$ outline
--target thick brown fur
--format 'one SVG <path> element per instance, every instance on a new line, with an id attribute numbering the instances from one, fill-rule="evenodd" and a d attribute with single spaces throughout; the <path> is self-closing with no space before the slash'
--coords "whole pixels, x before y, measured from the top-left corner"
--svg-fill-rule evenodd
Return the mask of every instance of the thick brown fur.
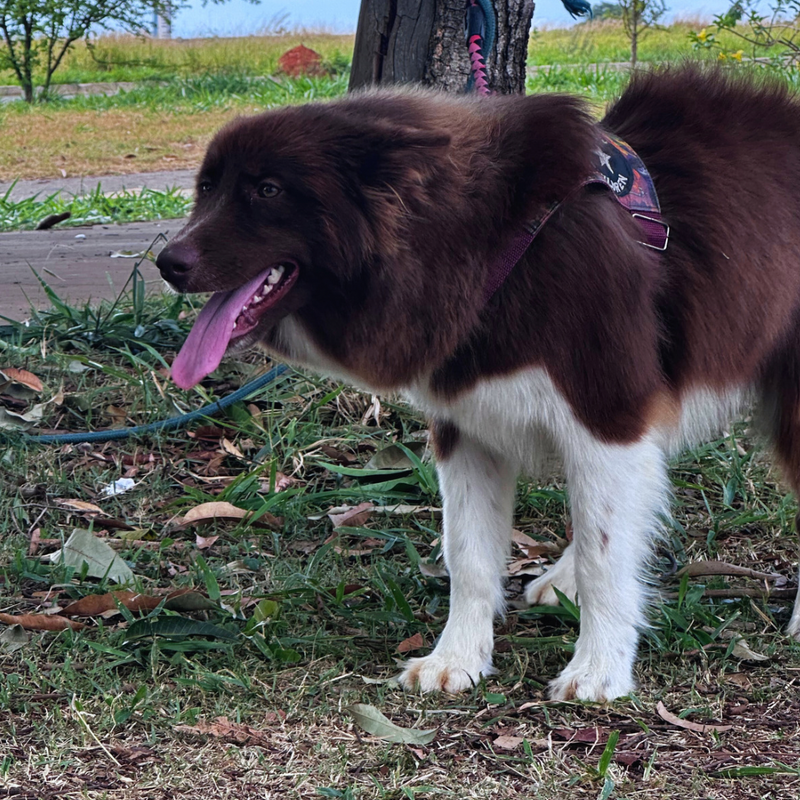
<path id="1" fill-rule="evenodd" d="M 596 435 L 609 442 L 635 441 L 664 408 L 680 409 L 681 396 L 694 387 L 756 386 L 789 404 L 774 400 L 773 424 L 781 433 L 781 456 L 800 476 L 800 436 L 796 431 L 800 303 L 800 104 L 785 88 L 715 70 L 685 67 L 637 76 L 600 124 L 628 142 L 640 155 L 653 176 L 672 238 L 663 255 L 639 246 L 637 226 L 605 189 L 590 187 L 572 195 L 555 214 L 487 306 L 482 299 L 488 265 L 522 223 L 569 194 L 591 169 L 597 129 L 581 101 L 565 96 L 451 98 L 429 93 L 365 94 L 329 104 L 287 108 L 232 122 L 211 144 L 199 177 L 200 191 L 190 227 L 180 237 L 184 251 L 178 265 L 159 260 L 166 278 L 183 291 L 230 290 L 272 263 L 293 259 L 301 276 L 284 304 L 264 317 L 248 343 L 260 340 L 276 350 L 275 323 L 289 312 L 297 316 L 322 353 L 371 386 L 393 390 L 426 376 L 440 396 L 457 396 L 482 378 L 544 365 L 580 420 Z M 260 200 L 254 190 L 263 178 L 275 179 L 284 190 L 276 199 Z"/>

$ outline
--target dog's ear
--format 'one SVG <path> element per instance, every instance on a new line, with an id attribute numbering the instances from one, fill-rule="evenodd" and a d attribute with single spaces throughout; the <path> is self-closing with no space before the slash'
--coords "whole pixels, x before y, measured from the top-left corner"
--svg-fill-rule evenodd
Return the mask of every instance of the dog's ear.
<path id="1" fill-rule="evenodd" d="M 448 132 L 434 129 L 429 130 L 405 126 L 399 126 L 381 122 L 372 124 L 365 130 L 360 131 L 358 146 L 352 151 L 354 172 L 363 186 L 377 187 L 383 185 L 394 186 L 398 183 L 418 182 L 420 178 L 450 144 L 452 138 Z"/>

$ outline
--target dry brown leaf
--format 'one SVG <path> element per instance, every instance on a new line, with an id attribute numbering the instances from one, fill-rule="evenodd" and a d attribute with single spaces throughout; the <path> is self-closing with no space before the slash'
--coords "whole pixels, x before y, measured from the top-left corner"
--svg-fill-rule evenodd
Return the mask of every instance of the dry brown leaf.
<path id="1" fill-rule="evenodd" d="M 243 454 L 235 444 L 226 438 L 223 437 L 221 440 L 221 446 L 224 451 L 229 455 L 233 456 L 244 461 L 245 457 Z"/>
<path id="2" fill-rule="evenodd" d="M 165 596 L 146 595 L 130 591 L 120 591 L 112 592 L 101 595 L 89 595 L 65 607 L 60 613 L 64 616 L 93 616 L 100 615 L 108 611 L 117 609 L 117 601 L 132 612 L 147 611 L 153 610 L 166 599 L 168 601 L 188 594 L 194 591 L 188 587 L 171 592 Z"/>
<path id="3" fill-rule="evenodd" d="M 705 733 L 710 731 L 723 732 L 731 730 L 733 726 L 729 725 L 703 724 L 682 719 L 674 714 L 667 710 L 662 701 L 659 701 L 657 705 L 657 711 L 660 717 L 667 722 L 680 728 L 700 733 Z"/>
<path id="4" fill-rule="evenodd" d="M 288 544 L 289 549 L 306 554 L 309 554 L 315 550 L 320 546 L 320 542 L 309 540 L 298 540 Z"/>
<path id="5" fill-rule="evenodd" d="M 206 549 L 212 546 L 219 538 L 217 535 L 208 537 L 203 537 L 198 534 L 196 534 L 195 542 L 198 549 Z"/>
<path id="6" fill-rule="evenodd" d="M 127 413 L 121 408 L 114 405 L 108 405 L 105 410 L 106 415 L 110 418 L 113 425 L 124 425 L 127 420 Z"/>
<path id="7" fill-rule="evenodd" d="M 84 501 L 76 499 L 60 498 L 56 498 L 54 501 L 57 505 L 65 509 L 86 514 L 95 514 L 106 515 L 105 511 L 97 505 Z"/>
<path id="8" fill-rule="evenodd" d="M 512 542 L 523 548 L 539 545 L 539 542 L 526 534 L 516 529 L 512 529 Z"/>
<path id="9" fill-rule="evenodd" d="M 11 367 L 1 369 L 0 371 L 4 374 L 8 380 L 21 385 L 36 393 L 41 393 L 44 388 L 40 379 L 35 375 L 28 371 Z"/>
<path id="10" fill-rule="evenodd" d="M 502 735 L 496 738 L 493 743 L 496 748 L 507 750 L 514 750 L 523 742 L 523 738 L 514 736 Z"/>
<path id="11" fill-rule="evenodd" d="M 217 501 L 201 504 L 189 510 L 179 522 L 181 526 L 195 525 L 210 522 L 218 519 L 243 520 L 252 516 L 254 512 L 239 508 L 227 502 Z M 282 526 L 283 520 L 267 512 L 259 516 L 254 524 L 269 527 L 278 528 Z"/>
<path id="12" fill-rule="evenodd" d="M 174 730 L 181 733 L 186 733 L 194 735 L 209 736 L 244 746 L 268 746 L 270 741 L 269 733 L 242 723 L 231 722 L 227 717 L 222 716 L 209 723 L 201 720 L 194 726 L 185 725 L 175 726 Z M 266 722 L 276 722 L 281 717 L 273 711 L 266 715 Z"/>
<path id="13" fill-rule="evenodd" d="M 28 550 L 28 555 L 35 555 L 38 550 L 39 546 L 41 542 L 41 529 L 37 527 L 31 533 Z"/>
<path id="14" fill-rule="evenodd" d="M 421 633 L 417 633 L 400 642 L 396 649 L 400 653 L 405 653 L 420 649 L 426 646 Z"/>
<path id="15" fill-rule="evenodd" d="M 35 614 L 13 615 L 0 613 L 0 622 L 10 625 L 18 624 L 27 630 L 50 631 L 60 631 L 70 627 L 74 630 L 78 630 L 86 626 L 82 623 L 67 619 L 61 616 L 56 616 L 44 614 Z"/>
<path id="16" fill-rule="evenodd" d="M 371 502 L 365 502 L 354 507 L 350 507 L 340 513 L 333 513 L 329 512 L 328 516 L 332 521 L 334 528 L 345 526 L 354 527 L 359 527 L 364 525 L 368 519 L 374 507 Z"/>
<path id="17" fill-rule="evenodd" d="M 507 573 L 509 576 L 522 575 L 531 575 L 538 576 L 543 573 L 542 563 L 541 559 L 524 558 L 509 563 L 507 566 Z"/>
<path id="18" fill-rule="evenodd" d="M 448 571 L 443 563 L 436 563 L 432 564 L 420 561 L 418 565 L 420 573 L 427 577 L 436 578 L 445 578 L 449 577 Z"/>
<path id="19" fill-rule="evenodd" d="M 736 576 L 749 577 L 757 579 L 775 580 L 781 577 L 779 574 L 763 572 L 717 560 L 692 562 L 677 572 L 676 577 L 682 577 L 685 573 L 691 577 L 704 576 Z"/>

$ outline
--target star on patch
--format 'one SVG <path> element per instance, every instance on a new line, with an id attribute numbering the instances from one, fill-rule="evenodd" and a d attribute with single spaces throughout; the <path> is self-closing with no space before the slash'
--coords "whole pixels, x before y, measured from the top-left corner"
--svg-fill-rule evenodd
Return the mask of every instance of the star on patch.
<path id="1" fill-rule="evenodd" d="M 599 159 L 601 167 L 606 169 L 611 172 L 610 155 L 602 150 L 597 150 L 596 153 Z"/>

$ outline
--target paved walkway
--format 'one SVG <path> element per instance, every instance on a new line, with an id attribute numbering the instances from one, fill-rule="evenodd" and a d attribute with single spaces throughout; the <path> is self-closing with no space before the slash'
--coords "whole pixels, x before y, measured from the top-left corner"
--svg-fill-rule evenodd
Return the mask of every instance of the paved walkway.
<path id="1" fill-rule="evenodd" d="M 104 298 L 113 300 L 124 285 L 136 260 L 112 254 L 141 253 L 147 249 L 159 233 L 172 236 L 185 224 L 183 219 L 152 222 L 5 233 L 0 233 L 0 316 L 22 321 L 29 316 L 31 303 L 38 308 L 50 306 L 46 295 L 33 272 L 32 268 L 48 283 L 59 296 L 77 303 Z M 158 271 L 151 262 L 143 262 L 141 269 L 150 290 L 160 291 L 162 284 Z"/>
<path id="2" fill-rule="evenodd" d="M 3 197 L 13 184 L 8 200 L 16 202 L 38 195 L 42 199 L 56 192 L 77 195 L 94 191 L 99 184 L 106 193 L 147 188 L 163 191 L 168 188 L 193 189 L 196 170 L 175 170 L 146 173 L 135 173 L 127 175 L 110 175 L 68 178 L 27 180 L 0 182 L 0 197 Z"/>

